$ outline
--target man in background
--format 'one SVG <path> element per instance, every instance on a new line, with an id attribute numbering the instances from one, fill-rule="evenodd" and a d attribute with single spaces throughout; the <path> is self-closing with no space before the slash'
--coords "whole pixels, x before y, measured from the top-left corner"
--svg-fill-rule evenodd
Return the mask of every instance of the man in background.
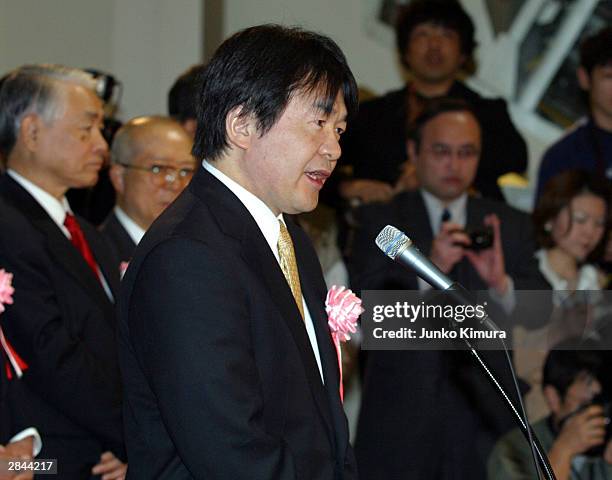
<path id="1" fill-rule="evenodd" d="M 343 162 L 353 165 L 353 179 L 342 182 L 339 187 L 339 194 L 346 199 L 357 198 L 364 202 L 389 200 L 397 192 L 416 189 L 414 167 L 407 159 L 404 131 L 419 114 L 426 102 L 432 98 L 447 96 L 463 99 L 472 106 L 482 129 L 482 145 L 479 164 L 472 187 L 483 196 L 503 201 L 502 194 L 497 184 L 498 177 L 509 172 L 523 172 L 527 165 L 527 151 L 525 142 L 510 119 L 505 102 L 500 99 L 485 99 L 458 80 L 463 68 L 473 62 L 472 56 L 475 45 L 473 23 L 459 3 L 453 0 L 415 0 L 400 9 L 396 29 L 396 39 L 401 63 L 410 75 L 410 80 L 403 88 L 362 104 L 356 121 L 343 140 Z"/>
<path id="2" fill-rule="evenodd" d="M 580 120 L 559 140 L 548 149 L 543 156 L 539 171 L 537 191 L 539 196 L 546 182 L 555 175 L 565 170 L 582 169 L 596 172 L 603 177 L 612 180 L 612 27 L 607 27 L 583 41 L 580 48 L 580 66 L 577 72 L 579 84 L 588 99 L 589 114 Z"/>
<path id="3" fill-rule="evenodd" d="M 145 232 L 166 207 L 171 204 L 192 178 L 197 163 L 191 154 L 192 140 L 179 123 L 168 117 L 148 116 L 134 118 L 122 126 L 115 136 L 111 152 L 111 161 L 110 178 L 116 193 L 116 205 L 104 222 L 100 229 L 114 245 L 122 261 L 129 261 L 137 244 L 139 243 Z"/>
<path id="4" fill-rule="evenodd" d="M 0 149 L 8 170 L 0 179 L 0 197 L 15 213 L 16 219 L 7 218 L 0 228 L 0 265 L 13 274 L 14 302 L 2 315 L 2 327 L 6 338 L 23 359 L 23 375 L 18 383 L 8 385 L 7 404 L 15 432 L 34 425 L 44 439 L 40 458 L 57 458 L 59 474 L 64 478 L 88 478 L 103 474 L 112 479 L 123 478 L 126 471 L 121 412 L 121 395 L 115 335 L 114 301 L 118 293 L 119 271 L 112 249 L 91 225 L 73 213 L 65 196 L 67 189 L 92 186 L 96 182 L 108 148 L 101 132 L 103 116 L 102 103 L 95 93 L 95 83 L 90 75 L 80 70 L 54 65 L 32 65 L 19 68 L 9 74 L 0 88 Z"/>
<path id="5" fill-rule="evenodd" d="M 516 295 L 517 290 L 536 290 L 550 288 L 540 274 L 534 257 L 535 245 L 529 217 L 501 202 L 469 196 L 468 192 L 477 170 L 481 148 L 481 130 L 473 107 L 461 100 L 445 98 L 430 102 L 416 120 L 408 145 L 409 154 L 415 166 L 420 189 L 396 195 L 390 203 L 364 206 L 358 217 L 362 229 L 357 231 L 349 269 L 354 290 L 425 290 L 432 288 L 412 272 L 391 261 L 375 246 L 374 239 L 384 226 L 392 225 L 405 232 L 416 246 L 444 273 L 470 291 L 488 291 L 487 311 L 502 327 L 510 314 L 523 319 L 546 318 L 535 305 L 520 304 Z M 371 480 L 395 478 L 460 479 L 482 479 L 486 477 L 486 460 L 496 439 L 513 426 L 513 419 L 495 390 L 466 351 L 369 351 L 365 362 L 364 385 L 355 448 L 360 474 Z M 491 242 L 479 250 L 472 249 L 472 238 L 465 232 L 476 227 L 491 229 Z M 485 359 L 496 374 L 507 372 L 504 354 L 494 351 Z M 503 374 L 499 379 L 509 392 L 513 383 Z"/>
<path id="6" fill-rule="evenodd" d="M 610 426 L 599 397 L 602 391 L 600 380 L 602 372 L 602 351 L 572 350 L 580 343 L 579 339 L 571 339 L 564 345 L 558 345 L 548 354 L 543 371 L 543 389 L 546 402 L 551 412 L 549 416 L 539 420 L 532 427 L 549 459 L 557 480 L 583 479 L 588 480 L 604 480 L 612 477 L 612 440 L 606 437 L 606 431 Z M 516 480 L 537 477 L 529 444 L 519 429 L 515 429 L 499 440 L 489 459 L 488 476 L 489 480 Z M 585 456 L 594 447 L 599 449 Z"/>

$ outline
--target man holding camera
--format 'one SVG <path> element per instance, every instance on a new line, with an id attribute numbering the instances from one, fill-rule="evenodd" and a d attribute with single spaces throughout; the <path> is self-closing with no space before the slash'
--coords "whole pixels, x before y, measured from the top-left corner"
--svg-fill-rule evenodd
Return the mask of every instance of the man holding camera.
<path id="1" fill-rule="evenodd" d="M 522 315 L 525 307 L 516 301 L 515 291 L 547 289 L 548 285 L 538 272 L 529 217 L 500 202 L 470 196 L 468 191 L 477 170 L 481 148 L 481 129 L 472 108 L 462 100 L 443 98 L 430 102 L 417 119 L 407 145 L 421 188 L 417 191 L 399 194 L 388 204 L 365 206 L 359 216 L 361 228 L 356 237 L 350 268 L 353 289 L 424 290 L 429 287 L 413 273 L 390 261 L 375 247 L 374 238 L 385 225 L 390 224 L 404 231 L 424 254 L 445 273 L 469 290 L 488 290 L 490 298 L 487 309 L 496 322 L 503 323 L 503 317 L 511 313 Z M 496 439 L 513 426 L 513 420 L 495 391 L 465 351 L 371 351 L 367 357 L 362 407 L 356 441 L 356 451 L 360 474 L 369 479 L 397 478 L 472 479 L 485 478 L 487 458 Z M 488 360 L 495 372 L 507 372 L 502 352 L 489 352 Z M 470 234 L 475 227 L 481 231 Z"/>
<path id="2" fill-rule="evenodd" d="M 589 480 L 602 480 L 612 477 L 612 442 L 609 436 L 610 424 L 600 396 L 602 388 L 599 378 L 602 361 L 601 351 L 580 351 L 560 349 L 549 352 L 543 372 L 543 392 L 550 411 L 550 416 L 542 419 L 534 424 L 533 428 L 543 447 L 547 451 L 551 465 L 558 480 L 580 479 Z M 506 435 L 497 443 L 489 460 L 488 473 L 490 479 L 501 480 L 512 480 L 536 477 L 530 449 L 521 432 L 517 428 Z"/>

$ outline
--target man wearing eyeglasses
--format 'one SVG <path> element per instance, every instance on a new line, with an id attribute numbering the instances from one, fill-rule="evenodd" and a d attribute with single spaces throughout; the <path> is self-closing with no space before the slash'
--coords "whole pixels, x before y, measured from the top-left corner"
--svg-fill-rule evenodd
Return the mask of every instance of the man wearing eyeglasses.
<path id="1" fill-rule="evenodd" d="M 518 303 L 514 292 L 520 289 L 531 290 L 548 289 L 547 284 L 538 272 L 529 217 L 501 202 L 470 196 L 469 189 L 477 170 L 481 148 L 481 130 L 473 109 L 462 100 L 443 98 L 431 102 L 417 119 L 407 144 L 408 153 L 415 167 L 421 189 L 397 195 L 391 203 L 364 207 L 359 217 L 362 230 L 357 233 L 350 268 L 352 286 L 356 289 L 424 290 L 430 287 L 415 275 L 381 255 L 372 240 L 387 223 L 403 230 L 423 253 L 446 274 L 469 290 L 489 290 L 487 310 L 500 325 L 511 312 L 517 317 L 525 306 Z M 367 357 L 362 405 L 356 442 L 356 452 L 360 474 L 371 480 L 392 478 L 485 479 L 485 460 L 496 438 L 514 424 L 497 394 L 465 351 L 371 351 Z M 493 236 L 488 246 L 476 251 L 466 230 L 474 227 L 489 227 Z M 489 359 L 497 373 L 507 371 L 502 352 L 486 352 L 492 354 Z"/>
<path id="2" fill-rule="evenodd" d="M 135 248 L 151 224 L 191 181 L 197 163 L 191 154 L 192 140 L 179 123 L 170 118 L 158 116 L 135 117 L 120 128 L 114 139 L 111 154 L 112 165 L 110 171 L 110 178 L 117 194 L 116 206 L 101 226 L 101 230 L 115 246 L 122 261 L 129 261 Z"/>

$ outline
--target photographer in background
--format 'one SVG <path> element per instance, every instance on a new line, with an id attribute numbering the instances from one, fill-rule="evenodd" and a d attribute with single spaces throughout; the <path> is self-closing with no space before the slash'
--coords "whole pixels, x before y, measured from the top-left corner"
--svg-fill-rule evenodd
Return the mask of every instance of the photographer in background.
<path id="1" fill-rule="evenodd" d="M 351 286 L 354 290 L 375 289 L 422 290 L 429 287 L 412 273 L 385 257 L 374 244 L 375 236 L 388 223 L 406 232 L 416 246 L 450 277 L 470 290 L 488 290 L 491 298 L 487 310 L 498 323 L 509 312 L 528 320 L 547 318 L 547 311 L 540 312 L 537 305 L 516 302 L 515 291 L 549 289 L 548 285 L 539 272 L 534 256 L 535 246 L 529 217 L 501 202 L 468 196 L 468 191 L 477 170 L 481 148 L 481 129 L 472 108 L 462 100 L 444 98 L 430 102 L 417 119 L 407 147 L 421 186 L 420 190 L 399 194 L 388 204 L 364 206 L 358 217 L 362 228 L 357 232 L 350 264 Z M 496 439 L 515 425 L 497 393 L 465 351 L 370 351 L 365 365 L 363 398 L 355 446 L 360 475 L 371 480 L 394 478 L 481 479 L 486 478 L 486 461 Z M 503 352 L 488 352 L 491 358 L 487 359 L 495 372 L 507 372 Z M 488 244 L 475 251 L 476 236 L 465 233 L 473 228 L 488 229 Z"/>
<path id="2" fill-rule="evenodd" d="M 602 480 L 612 478 L 612 443 L 609 436 L 610 422 L 599 396 L 602 390 L 600 372 L 602 365 L 602 351 L 579 351 L 562 349 L 568 346 L 578 344 L 579 338 L 558 345 L 547 357 L 543 372 L 543 392 L 551 414 L 532 425 L 543 447 L 547 452 L 554 472 L 558 480 L 578 479 L 585 480 Z M 491 480 L 510 480 L 537 478 L 528 444 L 520 431 L 516 429 L 504 436 L 497 444 L 489 460 L 488 473 Z"/>

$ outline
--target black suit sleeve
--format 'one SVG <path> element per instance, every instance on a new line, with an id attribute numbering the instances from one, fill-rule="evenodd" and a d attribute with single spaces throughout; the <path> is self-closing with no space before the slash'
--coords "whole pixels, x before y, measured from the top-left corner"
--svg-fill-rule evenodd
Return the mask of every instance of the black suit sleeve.
<path id="1" fill-rule="evenodd" d="M 98 438 L 108 449 L 123 458 L 123 442 L 121 424 L 121 411 L 120 384 L 118 368 L 108 367 L 80 338 L 69 316 L 76 314 L 65 306 L 60 306 L 59 295 L 68 295 L 68 292 L 56 289 L 53 280 L 57 267 L 44 249 L 44 240 L 33 230 L 20 228 L 18 224 L 3 223 L 0 227 L 4 229 L 0 242 L 0 266 L 13 274 L 14 302 L 4 313 L 2 318 L 5 333 L 17 351 L 31 367 L 21 381 L 64 415 Z M 93 316 L 86 321 L 97 322 L 100 317 Z M 113 333 L 109 330 L 107 337 L 113 339 Z"/>
<path id="2" fill-rule="evenodd" d="M 237 260 L 200 242 L 174 238 L 155 247 L 143 261 L 129 299 L 129 332 L 136 357 L 157 399 L 163 422 L 185 466 L 195 478 L 269 479 L 298 479 L 291 451 L 283 440 L 273 437 L 264 431 L 262 419 L 264 400 L 254 354 L 248 291 L 236 278 Z"/>

